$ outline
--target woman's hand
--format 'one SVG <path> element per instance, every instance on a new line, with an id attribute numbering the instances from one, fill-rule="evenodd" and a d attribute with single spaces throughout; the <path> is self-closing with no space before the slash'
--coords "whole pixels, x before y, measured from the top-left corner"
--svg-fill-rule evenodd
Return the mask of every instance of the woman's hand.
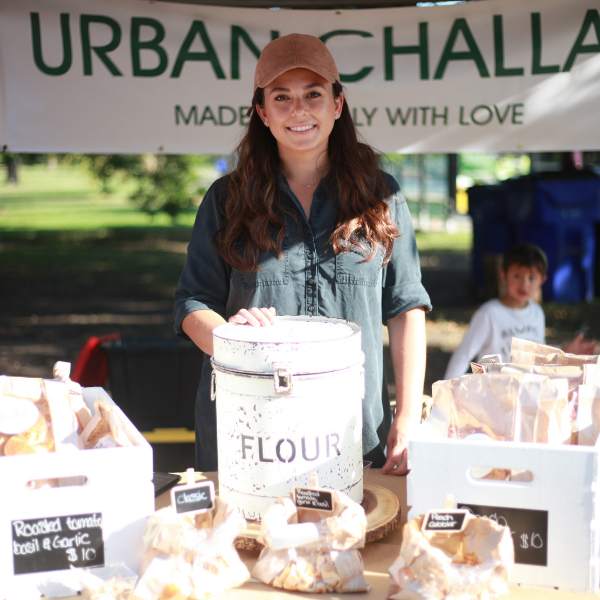
<path id="1" fill-rule="evenodd" d="M 595 354 L 596 344 L 596 340 L 594 339 L 584 340 L 584 333 L 580 333 L 579 335 L 570 342 L 565 345 L 562 350 L 567 353 L 582 355 L 591 355 Z"/>
<path id="2" fill-rule="evenodd" d="M 237 313 L 229 318 L 229 322 L 240 324 L 245 324 L 257 327 L 262 326 L 268 326 L 274 324 L 275 320 L 276 311 L 274 307 L 266 308 L 258 308 L 254 307 L 249 309 L 242 309 Z"/>
<path id="3" fill-rule="evenodd" d="M 393 421 L 387 440 L 387 458 L 381 473 L 385 474 L 389 473 L 395 475 L 405 475 L 408 471 L 407 463 L 408 453 L 408 432 L 403 429 L 399 424 L 397 420 Z"/>

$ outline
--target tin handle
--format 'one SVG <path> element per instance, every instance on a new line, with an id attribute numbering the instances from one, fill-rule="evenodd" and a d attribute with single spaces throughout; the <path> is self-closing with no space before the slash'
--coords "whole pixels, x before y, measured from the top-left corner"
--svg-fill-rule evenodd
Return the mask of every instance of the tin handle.
<path id="1" fill-rule="evenodd" d="M 210 393 L 211 401 L 215 401 L 216 399 L 216 374 L 214 370 L 212 370 L 211 375 L 211 382 Z"/>
<path id="2" fill-rule="evenodd" d="M 288 394 L 292 392 L 293 384 L 293 377 L 290 363 L 285 363 L 273 362 L 273 369 L 274 371 L 273 375 L 275 392 L 278 394 Z"/>

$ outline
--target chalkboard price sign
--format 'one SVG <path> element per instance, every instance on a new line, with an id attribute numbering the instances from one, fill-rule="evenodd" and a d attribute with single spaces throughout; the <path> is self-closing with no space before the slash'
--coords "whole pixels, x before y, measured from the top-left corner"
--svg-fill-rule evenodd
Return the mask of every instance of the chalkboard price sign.
<path id="1" fill-rule="evenodd" d="M 71 564 L 75 567 L 87 567 L 104 566 L 104 551 L 101 513 L 51 517 L 26 520 L 16 520 L 11 522 L 14 575 L 70 569 Z"/>
<path id="2" fill-rule="evenodd" d="M 172 503 L 177 513 L 194 513 L 208 510 L 213 508 L 215 495 L 214 488 L 214 483 L 207 481 L 201 484 L 172 488 L 171 493 Z"/>
<path id="3" fill-rule="evenodd" d="M 452 533 L 461 532 L 464 528 L 467 510 L 445 510 L 443 511 L 431 511 L 427 513 L 423 521 L 422 530 L 436 533 L 443 532 Z"/>
<path id="4" fill-rule="evenodd" d="M 294 497 L 295 503 L 298 508 L 310 509 L 331 512 L 334 510 L 333 495 L 332 491 L 327 490 L 312 488 L 294 487 Z"/>
<path id="5" fill-rule="evenodd" d="M 476 505 L 458 503 L 457 507 L 469 510 L 472 514 L 493 520 L 499 524 L 509 527 L 513 539 L 515 552 L 515 563 L 540 566 L 547 566 L 548 532 L 548 511 Z"/>

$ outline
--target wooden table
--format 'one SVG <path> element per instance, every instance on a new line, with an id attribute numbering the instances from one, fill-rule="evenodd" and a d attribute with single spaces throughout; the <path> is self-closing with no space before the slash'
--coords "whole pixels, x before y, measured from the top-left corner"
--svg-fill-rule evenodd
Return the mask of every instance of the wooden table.
<path id="1" fill-rule="evenodd" d="M 367 481 L 387 488 L 394 492 L 399 498 L 402 512 L 400 522 L 397 528 L 384 538 L 369 544 L 361 551 L 364 563 L 366 579 L 372 586 L 371 592 L 367 593 L 347 595 L 348 600 L 374 599 L 383 600 L 386 596 L 389 584 L 388 568 L 397 558 L 402 537 L 402 528 L 406 522 L 407 507 L 406 478 L 389 475 L 383 475 L 379 469 L 370 469 L 366 476 Z M 314 595 L 275 589 L 260 583 L 250 581 L 240 588 L 232 590 L 218 597 L 224 600 L 283 600 L 284 598 L 315 597 Z M 509 595 L 502 597 L 508 600 L 583 600 L 598 599 L 595 595 L 581 594 L 556 590 L 511 586 Z M 240 556 L 251 571 L 258 558 L 258 552 L 240 551 Z M 156 499 L 156 509 L 161 508 L 170 504 L 170 495 L 167 491 Z M 218 490 L 217 473 L 196 473 L 196 480 L 211 479 Z M 325 594 L 317 597 L 340 600 L 341 594 Z"/>

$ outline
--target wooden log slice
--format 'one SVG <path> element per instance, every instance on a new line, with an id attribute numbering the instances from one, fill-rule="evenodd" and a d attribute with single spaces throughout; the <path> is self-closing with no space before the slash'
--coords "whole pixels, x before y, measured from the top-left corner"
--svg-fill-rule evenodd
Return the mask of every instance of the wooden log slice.
<path id="1" fill-rule="evenodd" d="M 399 500 L 395 494 L 386 488 L 369 482 L 363 482 L 363 500 L 361 504 L 364 508 L 367 519 L 367 527 L 366 542 L 369 543 L 377 540 L 389 534 L 396 526 L 399 521 L 401 512 Z M 260 521 L 247 521 L 248 526 L 235 541 L 234 546 L 240 550 L 258 551 L 263 549 L 263 545 L 257 541 L 260 530 Z"/>
<path id="2" fill-rule="evenodd" d="M 386 488 L 372 483 L 365 483 L 363 491 L 363 501 L 361 504 L 365 510 L 367 518 L 367 527 L 366 542 L 369 543 L 380 539 L 393 531 L 399 522 L 401 514 L 400 502 L 397 496 L 392 492 Z"/>

